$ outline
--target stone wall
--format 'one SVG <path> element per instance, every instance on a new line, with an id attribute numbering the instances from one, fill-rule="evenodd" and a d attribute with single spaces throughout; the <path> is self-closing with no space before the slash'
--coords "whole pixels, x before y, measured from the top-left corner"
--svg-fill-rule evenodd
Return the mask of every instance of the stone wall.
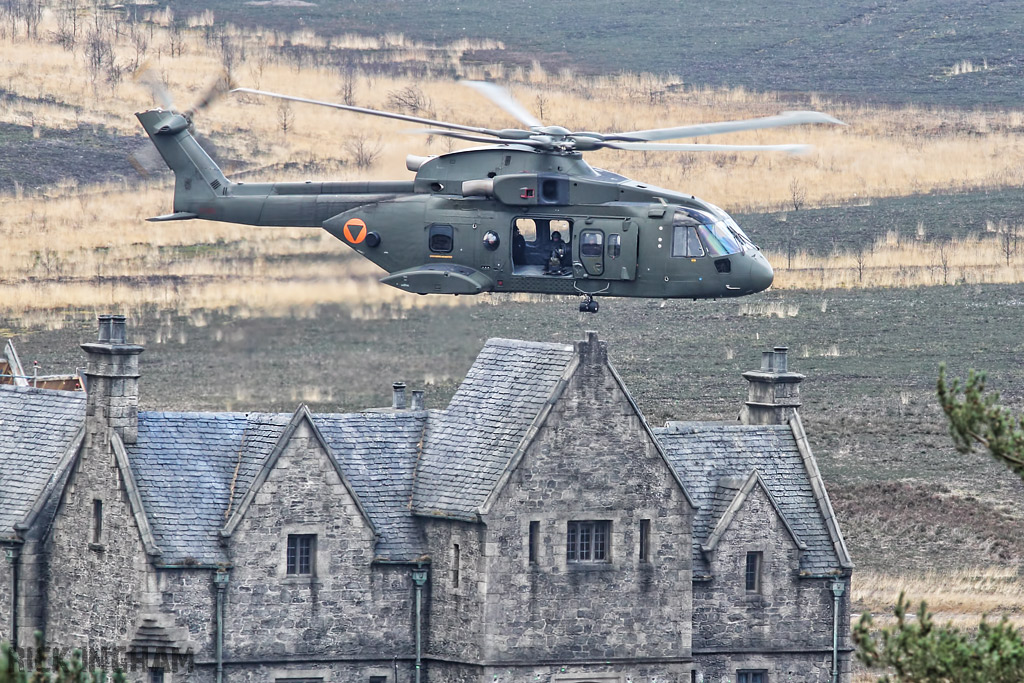
<path id="1" fill-rule="evenodd" d="M 605 362 L 604 345 L 582 343 L 582 362 L 487 516 L 486 569 L 485 660 L 498 664 L 571 666 L 574 662 L 641 661 L 647 658 L 667 658 L 661 669 L 688 670 L 691 635 L 691 506 Z M 571 520 L 611 522 L 610 562 L 568 563 L 566 556 L 567 526 Z M 640 520 L 651 522 L 651 562 L 641 563 L 638 553 Z M 539 551 L 536 564 L 529 564 L 529 522 L 539 522 Z"/>
<path id="2" fill-rule="evenodd" d="M 225 608 L 225 660 L 264 658 L 272 661 L 302 656 L 368 656 L 389 660 L 393 656 L 407 656 L 413 651 L 412 633 L 413 590 L 409 568 L 374 568 L 374 535 L 306 421 L 302 421 L 228 542 L 232 566 Z M 316 534 L 315 576 L 287 576 L 286 551 L 288 534 Z"/>
<path id="3" fill-rule="evenodd" d="M 693 649 L 698 671 L 708 673 L 710 681 L 718 681 L 723 676 L 734 681 L 736 669 L 763 669 L 789 675 L 789 667 L 796 667 L 796 680 L 827 681 L 830 673 L 833 623 L 833 599 L 830 579 L 799 578 L 799 549 L 762 488 L 756 484 L 715 549 L 710 561 L 712 580 L 695 584 L 693 596 Z M 759 592 L 747 592 L 745 581 L 746 557 L 748 552 L 763 552 L 762 578 Z M 770 653 L 782 651 L 803 652 L 807 655 L 780 658 Z M 823 675 L 821 661 L 826 662 Z"/>
<path id="4" fill-rule="evenodd" d="M 151 570 L 113 454 L 100 427 L 92 437 L 93 450 L 84 448 L 65 488 L 49 540 L 49 569 L 45 592 L 48 641 L 52 646 L 123 650 L 134 633 L 138 618 L 152 602 L 152 595 L 146 592 Z M 94 542 L 93 524 L 94 500 L 101 500 L 103 508 L 102 532 L 98 543 Z"/>
<path id="5" fill-rule="evenodd" d="M 12 564 L 6 560 L 5 552 L 10 546 L 0 543 L 0 642 L 10 642 L 12 633 L 12 611 L 13 583 Z"/>
<path id="6" fill-rule="evenodd" d="M 429 615 L 424 631 L 428 635 L 425 648 L 431 655 L 466 661 L 479 661 L 482 656 L 482 630 L 480 626 L 483 616 L 484 597 L 487 587 L 482 560 L 485 528 L 481 524 L 424 518 L 423 523 L 431 557 Z M 454 547 L 459 544 L 459 586 L 454 586 Z"/>
<path id="7" fill-rule="evenodd" d="M 213 582 L 214 571 L 210 569 L 162 569 L 155 574 L 156 588 L 160 598 L 159 612 L 170 631 L 176 635 L 183 648 L 187 649 L 196 662 L 215 660 L 216 644 L 216 589 Z"/>

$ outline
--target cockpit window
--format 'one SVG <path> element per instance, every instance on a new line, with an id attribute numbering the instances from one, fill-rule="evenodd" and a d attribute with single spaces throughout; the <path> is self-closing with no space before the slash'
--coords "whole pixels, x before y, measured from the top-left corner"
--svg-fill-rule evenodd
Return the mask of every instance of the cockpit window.
<path id="1" fill-rule="evenodd" d="M 672 256 L 679 257 L 696 257 L 705 255 L 720 256 L 742 252 L 750 242 L 734 222 L 723 213 L 717 217 L 696 209 L 685 208 L 676 211 L 673 222 L 673 233 Z"/>

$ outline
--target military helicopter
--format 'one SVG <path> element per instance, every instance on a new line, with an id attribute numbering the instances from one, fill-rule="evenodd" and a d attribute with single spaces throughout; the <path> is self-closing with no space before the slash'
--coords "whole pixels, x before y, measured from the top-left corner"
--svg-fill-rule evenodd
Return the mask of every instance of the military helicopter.
<path id="1" fill-rule="evenodd" d="M 498 84 L 464 80 L 527 128 L 490 129 L 246 88 L 234 88 L 235 92 L 321 106 L 431 126 L 418 132 L 486 144 L 431 157 L 409 155 L 406 166 L 415 175 L 412 180 L 382 181 L 231 183 L 192 135 L 192 110 L 155 109 L 135 114 L 175 177 L 173 213 L 148 219 L 154 221 L 201 219 L 261 226 L 321 227 L 389 273 L 380 282 L 417 294 L 475 295 L 485 292 L 517 292 L 580 295 L 580 312 L 598 312 L 596 297 L 699 298 L 737 297 L 763 291 L 773 282 L 773 268 L 735 221 L 720 208 L 693 196 L 644 184 L 586 164 L 581 153 L 604 148 L 641 151 L 804 151 L 803 145 L 729 145 L 666 143 L 660 141 L 800 124 L 843 123 L 830 116 L 808 110 L 755 119 L 606 134 L 543 125 Z"/>

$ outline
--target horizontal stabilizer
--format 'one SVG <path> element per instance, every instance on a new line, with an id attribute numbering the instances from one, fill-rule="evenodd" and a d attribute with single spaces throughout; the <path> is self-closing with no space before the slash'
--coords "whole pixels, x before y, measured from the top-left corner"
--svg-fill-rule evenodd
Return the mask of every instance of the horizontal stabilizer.
<path id="1" fill-rule="evenodd" d="M 168 214 L 147 218 L 146 220 L 150 222 L 160 222 L 182 220 L 187 220 L 197 218 L 197 214 L 190 212 L 176 212 L 174 213 Z"/>

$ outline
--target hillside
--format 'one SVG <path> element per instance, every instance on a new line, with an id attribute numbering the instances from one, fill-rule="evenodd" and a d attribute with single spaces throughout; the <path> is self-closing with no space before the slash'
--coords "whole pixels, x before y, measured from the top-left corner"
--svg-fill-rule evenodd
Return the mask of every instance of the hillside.
<path id="1" fill-rule="evenodd" d="M 1020 106 L 1024 59 L 1019 50 L 1020 7 L 1015 3 L 974 0 L 842 0 L 824 3 L 807 0 L 768 4 L 752 0 L 699 3 L 658 0 L 632 5 L 606 0 L 576 4 L 511 1 L 467 0 L 454 4 L 431 0 L 386 0 L 370 3 L 347 0 L 332 2 L 259 2 L 232 0 L 216 5 L 216 19 L 244 25 L 272 26 L 288 30 L 312 28 L 326 36 L 351 32 L 366 34 L 401 33 L 415 41 L 447 43 L 466 38 L 500 40 L 507 48 L 500 60 L 528 65 L 537 59 L 552 72 L 564 67 L 587 73 L 627 71 L 672 74 L 688 83 L 796 93 L 818 92 L 827 96 L 874 103 L 917 103 L 943 107 Z M 194 14 L 211 6 L 202 0 L 173 0 L 174 10 Z M 480 61 L 493 61 L 494 54 L 480 54 Z"/>

